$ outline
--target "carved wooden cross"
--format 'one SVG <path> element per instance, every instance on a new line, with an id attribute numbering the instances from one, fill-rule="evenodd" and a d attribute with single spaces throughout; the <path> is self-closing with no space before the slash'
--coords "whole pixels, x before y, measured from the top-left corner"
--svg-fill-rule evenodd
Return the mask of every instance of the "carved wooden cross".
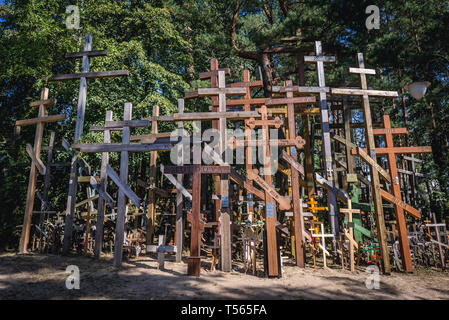
<path id="1" fill-rule="evenodd" d="M 75 53 L 66 54 L 66 58 L 71 59 L 82 58 L 82 68 L 81 73 L 75 74 L 71 74 L 57 75 L 44 80 L 51 82 L 55 82 L 73 80 L 80 80 L 79 95 L 78 100 L 76 126 L 75 130 L 74 143 L 77 143 L 80 139 L 83 133 L 84 122 L 87 97 L 87 79 L 103 78 L 129 75 L 129 71 L 125 70 L 120 70 L 100 72 L 89 72 L 89 58 L 108 55 L 106 50 L 96 51 L 92 51 L 92 36 L 87 34 L 85 38 L 84 47 L 84 51 Z M 77 167 L 76 154 L 72 159 L 71 171 L 70 175 L 65 228 L 63 246 L 63 253 L 67 254 L 70 249 L 72 233 L 72 218 L 76 201 L 77 187 L 77 176 L 78 172 Z"/>
<path id="2" fill-rule="evenodd" d="M 163 168 L 163 174 L 193 174 L 192 199 L 191 228 L 190 258 L 188 256 L 188 276 L 200 276 L 201 257 L 200 256 L 200 216 L 201 194 L 201 174 L 230 174 L 230 166 L 212 166 L 190 165 L 188 166 L 167 166 Z"/>
<path id="3" fill-rule="evenodd" d="M 326 248 L 325 238 L 329 237 L 330 238 L 334 238 L 334 234 L 325 234 L 324 231 L 324 225 L 322 222 L 320 226 L 321 228 L 321 233 L 319 234 L 312 234 L 312 237 L 317 238 L 321 238 L 321 244 L 319 244 L 319 246 L 323 252 L 323 262 L 324 268 L 327 268 L 327 262 L 326 255 L 329 255 L 329 253 Z"/>
<path id="4" fill-rule="evenodd" d="M 15 125 L 19 127 L 31 125 L 36 125 L 36 128 L 34 142 L 34 146 L 27 144 L 26 149 L 32 161 L 30 170 L 28 187 L 27 192 L 27 199 L 19 246 L 19 253 L 26 253 L 29 241 L 29 239 L 34 202 L 37 176 L 37 171 L 44 175 L 46 172 L 46 168 L 40 158 L 42 143 L 43 132 L 45 123 L 60 121 L 67 119 L 64 114 L 58 115 L 48 116 L 46 106 L 50 106 L 56 104 L 56 100 L 48 98 L 49 89 L 44 87 L 41 91 L 40 101 L 31 102 L 30 107 L 39 107 L 38 114 L 38 118 L 16 121 Z"/>
<path id="5" fill-rule="evenodd" d="M 361 89 L 355 89 L 333 88 L 331 90 L 332 95 L 338 95 L 361 96 L 363 104 L 365 127 L 367 147 L 369 151 L 368 153 L 372 159 L 376 159 L 376 150 L 373 131 L 369 96 L 386 97 L 394 98 L 398 96 L 398 93 L 394 91 L 386 91 L 368 90 L 366 75 L 375 75 L 375 70 L 371 69 L 365 69 L 365 65 L 362 53 L 358 53 L 358 68 L 349 68 L 350 73 L 360 74 Z M 386 241 L 386 234 L 385 223 L 383 213 L 382 200 L 380 191 L 379 173 L 371 166 L 371 180 L 375 210 L 379 244 L 380 244 L 382 259 L 383 261 L 384 273 L 390 274 L 391 270 L 388 249 Z"/>
<path id="6" fill-rule="evenodd" d="M 90 221 L 96 218 L 94 217 L 96 216 L 91 215 L 91 207 L 89 204 L 87 207 L 87 214 L 83 216 L 82 217 L 82 218 L 85 222 L 85 233 L 84 244 L 85 242 L 84 249 L 84 253 L 86 256 L 88 249 L 90 234 Z"/>

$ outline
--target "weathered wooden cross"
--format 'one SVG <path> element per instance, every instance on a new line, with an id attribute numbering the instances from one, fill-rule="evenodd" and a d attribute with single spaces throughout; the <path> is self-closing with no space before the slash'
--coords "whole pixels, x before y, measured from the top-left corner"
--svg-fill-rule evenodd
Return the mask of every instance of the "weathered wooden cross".
<path id="1" fill-rule="evenodd" d="M 371 113 L 369 97 L 373 96 L 389 98 L 398 97 L 398 93 L 394 91 L 386 91 L 368 90 L 366 75 L 375 75 L 376 71 L 373 69 L 365 69 L 363 54 L 359 52 L 358 57 L 358 68 L 350 68 L 348 72 L 360 75 L 361 89 L 331 88 L 331 95 L 361 96 L 362 98 L 365 124 L 366 140 L 369 154 L 372 159 L 376 159 L 376 150 L 373 130 Z M 390 274 L 391 270 L 388 249 L 386 241 L 386 231 L 382 204 L 382 200 L 380 192 L 380 184 L 378 172 L 371 167 L 371 180 L 375 210 L 376 223 L 377 227 L 379 244 L 380 244 L 384 273 Z"/>
<path id="2" fill-rule="evenodd" d="M 56 104 L 56 99 L 48 99 L 49 89 L 44 87 L 41 91 L 40 101 L 31 102 L 30 107 L 39 107 L 38 118 L 16 121 L 15 125 L 18 127 L 32 125 L 36 125 L 36 128 L 34 142 L 34 147 L 27 143 L 26 150 L 32 161 L 30 170 L 26 204 L 19 246 L 19 253 L 27 253 L 34 203 L 36 187 L 37 171 L 45 176 L 46 168 L 40 158 L 42 143 L 43 132 L 45 123 L 60 121 L 67 119 L 64 114 L 58 115 L 48 116 L 46 106 L 50 106 Z"/>
<path id="3" fill-rule="evenodd" d="M 162 270 L 164 269 L 165 257 L 165 253 L 169 252 L 173 252 L 176 253 L 177 251 L 177 247 L 175 246 L 166 245 L 166 236 L 165 234 L 161 234 L 158 238 L 158 245 L 147 245 L 147 252 L 157 252 L 158 254 L 158 269 Z"/>
<path id="4" fill-rule="evenodd" d="M 163 168 L 163 174 L 193 174 L 192 199 L 191 228 L 190 258 L 188 256 L 188 276 L 200 276 L 201 257 L 200 254 L 200 222 L 201 188 L 201 174 L 230 174 L 230 166 L 206 166 L 195 164 L 194 165 L 184 166 L 167 166 Z"/>
<path id="5" fill-rule="evenodd" d="M 125 70 L 121 70 L 98 72 L 89 72 L 89 61 L 90 57 L 107 56 L 107 50 L 96 51 L 92 51 L 92 36 L 88 34 L 85 36 L 84 51 L 75 53 L 66 54 L 66 58 L 71 59 L 82 58 L 82 66 L 81 73 L 75 74 L 66 74 L 53 76 L 44 80 L 50 82 L 54 82 L 74 80 L 80 80 L 79 95 L 78 100 L 76 126 L 75 130 L 74 143 L 77 143 L 80 139 L 83 133 L 84 122 L 87 97 L 87 79 L 108 78 L 108 77 L 127 76 L 129 75 L 129 71 Z M 69 252 L 71 246 L 72 228 L 72 219 L 75 208 L 77 189 L 77 176 L 78 172 L 77 168 L 78 164 L 76 153 L 72 159 L 67 204 L 66 217 L 63 246 L 63 253 L 66 254 Z"/>

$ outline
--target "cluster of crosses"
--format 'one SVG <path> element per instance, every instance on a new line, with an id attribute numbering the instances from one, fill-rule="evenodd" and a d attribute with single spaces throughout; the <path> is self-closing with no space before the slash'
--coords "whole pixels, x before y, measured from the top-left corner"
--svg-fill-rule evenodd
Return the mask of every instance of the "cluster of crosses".
<path id="1" fill-rule="evenodd" d="M 251 81 L 249 71 L 244 69 L 242 82 L 226 84 L 230 69 L 218 67 L 218 60 L 212 60 L 210 71 L 199 75 L 200 80 L 210 80 L 210 87 L 186 93 L 185 98 L 178 100 L 178 113 L 160 116 L 158 106 L 154 106 L 152 116 L 139 120 L 132 120 L 132 103 L 125 103 L 121 121 L 114 121 L 112 111 L 106 111 L 104 125 L 90 127 L 90 131 L 103 132 L 103 144 L 79 144 L 83 133 L 87 93 L 87 79 L 128 76 L 128 70 L 89 72 L 89 58 L 107 55 L 107 51 L 92 51 L 92 37 L 87 34 L 83 52 L 67 54 L 67 58 L 82 58 L 82 73 L 52 76 L 47 81 L 80 80 L 75 135 L 72 145 L 64 140 L 63 145 L 72 158 L 66 210 L 58 214 L 58 223 L 64 226 L 62 253 L 67 255 L 73 248 L 73 223 L 77 208 L 86 207 L 85 224 L 85 253 L 91 241 L 94 258 L 99 258 L 104 248 L 104 227 L 107 216 L 115 215 L 114 266 L 122 266 L 124 245 L 134 239 L 126 236 L 130 210 L 142 210 L 145 218 L 143 249 L 147 252 L 157 252 L 159 267 L 163 268 L 166 253 L 175 253 L 175 261 L 180 263 L 187 248 L 187 275 L 199 276 L 206 249 L 202 239 L 206 228 L 211 231 L 214 244 L 211 248 L 212 270 L 217 262 L 223 272 L 232 272 L 237 212 L 246 212 L 248 226 L 240 239 L 245 239 L 244 258 L 255 274 L 257 256 L 262 242 L 265 275 L 280 278 L 282 261 L 281 252 L 282 234 L 290 244 L 290 253 L 298 267 L 306 267 L 307 251 L 312 253 L 315 268 L 317 254 L 322 255 L 323 267 L 327 267 L 326 256 L 335 256 L 344 269 L 346 260 L 351 271 L 355 271 L 356 249 L 359 260 L 365 236 L 380 250 L 378 261 L 384 273 L 389 274 L 391 250 L 388 243 L 383 200 L 393 205 L 403 270 L 413 272 L 408 235 L 407 220 L 421 218 L 421 212 L 403 200 L 396 156 L 430 153 L 431 147 L 395 147 L 393 136 L 407 134 L 407 128 L 392 128 L 389 116 L 383 115 L 381 125 L 373 125 L 371 98 L 396 98 L 398 92 L 373 90 L 368 88 L 366 75 L 376 75 L 375 69 L 366 69 L 362 53 L 357 54 L 358 67 L 349 69 L 350 73 L 360 75 L 360 88 L 331 88 L 326 86 L 324 65 L 337 62 L 334 56 L 324 56 L 320 41 L 315 42 L 315 55 L 305 56 L 303 63 L 315 64 L 318 86 L 293 85 L 292 80 L 271 88 L 272 97 L 253 97 L 254 90 L 262 88 L 262 81 Z M 17 121 L 16 126 L 36 125 L 34 146 L 26 144 L 26 150 L 31 159 L 30 177 L 19 251 L 28 252 L 33 214 L 40 214 L 39 223 L 33 224 L 40 229 L 44 218 L 54 213 L 48 202 L 48 193 L 52 153 L 55 137 L 52 131 L 49 147 L 41 147 L 45 123 L 66 120 L 66 115 L 47 115 L 47 107 L 57 104 L 56 99 L 49 99 L 49 90 L 43 87 L 40 100 L 30 104 L 39 109 L 37 118 Z M 157 203 L 160 198 L 170 197 L 172 192 L 157 187 L 158 174 L 174 186 L 174 240 L 169 245 L 166 233 L 159 231 L 157 244 L 154 243 L 157 215 Z M 130 152 L 150 152 L 150 174 L 136 183 L 144 187 L 148 195 L 143 201 L 131 186 L 128 168 Z M 199 128 L 202 122 L 212 122 L 211 126 L 218 132 L 218 138 L 212 148 L 200 132 L 192 138 L 185 136 L 184 122 L 196 122 Z M 350 96 L 358 103 L 357 108 L 363 112 L 364 122 L 357 125 L 364 129 L 364 145 L 354 143 L 352 130 Z M 311 117 L 319 118 L 321 171 L 313 167 L 314 132 L 310 132 Z M 185 100 L 200 99 L 208 96 L 212 102 L 210 112 L 185 113 Z M 102 153 L 100 176 L 91 176 L 91 167 L 81 156 L 86 153 Z M 244 166 L 226 162 L 226 153 L 237 148 L 244 149 Z M 229 138 L 226 133 L 230 125 L 244 121 L 244 139 Z M 164 166 L 158 159 L 158 153 L 169 151 L 175 154 L 176 163 Z M 178 131 L 171 133 L 158 131 L 159 122 L 178 122 Z M 372 233 L 363 226 L 360 215 L 372 215 L 376 224 Z M 363 185 L 374 205 L 359 203 L 359 184 Z M 87 199 L 77 203 L 78 183 L 87 183 Z M 343 108 L 342 122 L 331 106 L 340 95 Z M 109 153 L 120 152 L 120 165 L 114 169 L 109 162 Z M 448 248 L 439 235 L 434 242 L 438 244 L 443 267 L 445 262 L 443 248 Z M 37 173 L 45 176 L 43 193 L 36 192 Z M 115 199 L 106 190 L 110 179 L 119 188 Z M 122 143 L 111 143 L 111 131 L 121 131 Z M 151 133 L 131 136 L 132 128 L 150 128 Z M 263 234 L 260 238 L 252 225 L 261 220 Z M 41 211 L 33 211 L 36 193 L 41 201 Z M 91 220 L 95 220 L 95 238 L 89 239 Z M 376 147 L 375 136 L 383 137 L 385 147 Z M 41 159 L 41 150 L 48 150 L 47 165 Z M 355 160 L 360 166 L 365 165 L 370 170 L 363 172 L 355 167 Z M 204 164 L 202 154 L 207 154 L 212 163 Z M 259 163 L 253 159 L 256 151 L 261 149 Z M 80 176 L 79 166 L 87 170 L 87 176 Z M 251 134 L 253 129 L 261 135 L 256 140 Z M 276 129 L 283 138 L 271 136 Z M 279 181 L 286 183 L 287 188 L 279 188 Z M 276 177 L 275 163 L 282 177 Z M 441 227 L 434 218 L 432 227 Z M 275 162 L 272 158 L 274 151 L 279 157 Z M 193 153 L 193 163 L 184 160 L 191 157 Z M 336 150 L 345 152 L 338 158 Z M 322 206 L 318 206 L 317 198 L 321 198 Z M 330 227 L 327 234 L 324 221 Z M 212 188 L 204 187 L 212 181 Z M 190 244 L 184 242 L 188 235 Z M 97 193 L 94 197 L 91 188 Z"/>

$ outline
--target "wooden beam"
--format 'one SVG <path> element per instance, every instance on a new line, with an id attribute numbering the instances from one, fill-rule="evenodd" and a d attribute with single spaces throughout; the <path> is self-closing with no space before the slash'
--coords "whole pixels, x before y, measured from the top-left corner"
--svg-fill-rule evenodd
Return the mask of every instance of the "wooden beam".
<path id="1" fill-rule="evenodd" d="M 399 206 L 415 218 L 420 219 L 421 215 L 420 211 L 414 208 L 395 197 L 386 191 L 382 189 L 380 189 L 381 197 L 391 203 Z"/>
<path id="2" fill-rule="evenodd" d="M 73 144 L 72 148 L 80 151 L 85 153 L 108 152 L 120 152 L 124 151 L 131 152 L 137 152 L 160 151 L 164 151 L 171 150 L 173 146 L 170 144 L 130 144 L 113 143 L 109 144 Z"/>
<path id="3" fill-rule="evenodd" d="M 26 144 L 26 150 L 32 161 L 33 165 L 35 165 L 41 175 L 45 175 L 46 171 L 46 168 L 41 159 L 36 157 L 35 152 L 30 144 Z"/>
<path id="4" fill-rule="evenodd" d="M 96 51 L 84 51 L 73 53 L 67 53 L 64 58 L 71 59 L 81 58 L 85 56 L 90 57 L 106 56 L 108 55 L 108 51 L 106 50 L 98 50 Z"/>
<path id="5" fill-rule="evenodd" d="M 34 125 L 40 123 L 46 123 L 60 121 L 67 119 L 65 114 L 61 114 L 59 115 L 46 116 L 37 118 L 21 120 L 16 121 L 15 125 L 18 126 L 25 126 Z"/>
<path id="6" fill-rule="evenodd" d="M 141 200 L 140 199 L 132 190 L 128 185 L 123 183 L 120 178 L 119 176 L 112 167 L 108 164 L 106 168 L 107 174 L 111 179 L 118 187 L 133 203 L 139 209 Z"/>
<path id="7" fill-rule="evenodd" d="M 43 81 L 52 82 L 67 81 L 74 80 L 78 80 L 82 78 L 89 79 L 95 79 L 115 77 L 122 76 L 129 76 L 129 73 L 130 74 L 128 70 L 115 70 L 113 71 L 91 72 L 84 72 L 76 74 L 70 74 L 56 75 L 48 78 L 44 78 L 42 79 Z"/>

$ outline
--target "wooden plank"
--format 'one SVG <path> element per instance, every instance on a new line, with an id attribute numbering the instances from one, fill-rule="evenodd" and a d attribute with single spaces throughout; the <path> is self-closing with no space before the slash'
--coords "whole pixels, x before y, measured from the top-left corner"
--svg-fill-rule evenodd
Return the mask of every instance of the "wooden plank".
<path id="1" fill-rule="evenodd" d="M 376 75 L 376 71 L 373 69 L 355 68 L 351 68 L 353 67 L 349 68 L 349 72 L 355 74 L 361 74 Z"/>
<path id="2" fill-rule="evenodd" d="M 178 191 L 177 190 L 176 197 L 176 231 L 175 241 L 177 250 L 176 255 L 175 261 L 179 264 L 182 260 L 182 254 L 184 239 L 184 228 L 183 205 L 183 193 Z M 182 145 L 177 145 L 177 165 L 184 165 L 184 151 Z M 184 99 L 178 99 L 178 113 L 180 114 L 184 113 L 185 102 Z M 178 124 L 178 136 L 183 137 L 184 133 L 184 124 L 181 120 Z M 183 179 L 183 175 L 177 175 L 176 179 L 177 185 L 182 185 Z"/>
<path id="3" fill-rule="evenodd" d="M 420 219 L 421 215 L 420 211 L 414 208 L 395 197 L 393 195 L 382 189 L 380 189 L 380 191 L 382 198 L 395 205 L 397 205 L 407 212 L 415 218 Z"/>
<path id="4" fill-rule="evenodd" d="M 140 199 L 132 190 L 128 185 L 123 183 L 118 175 L 112 167 L 108 164 L 106 168 L 107 175 L 111 178 L 111 179 L 126 196 L 132 201 L 134 205 L 138 208 L 140 207 Z"/>
<path id="5" fill-rule="evenodd" d="M 173 175 L 168 173 L 165 173 L 165 167 L 161 163 L 160 168 L 161 171 L 166 177 L 176 188 L 179 191 L 187 198 L 192 201 L 192 195 L 185 189 L 181 183 L 177 181 Z"/>
<path id="6" fill-rule="evenodd" d="M 334 95 L 361 96 L 367 95 L 367 96 L 388 97 L 392 98 L 394 97 L 398 97 L 398 93 L 394 91 L 369 90 L 367 89 L 355 89 L 335 88 L 331 88 L 331 94 Z"/>
<path id="7" fill-rule="evenodd" d="M 340 189 L 336 188 L 336 187 L 329 183 L 329 181 L 321 176 L 317 173 L 315 173 L 315 181 L 321 186 L 330 192 L 332 192 L 336 197 L 342 201 L 342 202 L 347 203 L 348 199 L 348 197 L 346 193 Z"/>
<path id="8" fill-rule="evenodd" d="M 134 128 L 139 127 L 147 127 L 150 125 L 150 121 L 146 120 L 130 120 L 128 121 L 106 121 L 104 127 L 110 129 L 118 128 L 122 128 L 126 126 Z"/>
<path id="9" fill-rule="evenodd" d="M 282 153 L 282 158 L 289 163 L 291 167 L 292 167 L 297 171 L 304 177 L 305 177 L 305 173 L 304 168 L 301 164 L 294 160 L 293 157 L 283 150 Z"/>
<path id="10" fill-rule="evenodd" d="M 110 195 L 104 190 L 100 186 L 99 181 L 92 176 L 90 176 L 90 184 L 98 193 L 103 200 L 108 204 L 110 208 L 114 208 L 114 201 Z"/>
<path id="11" fill-rule="evenodd" d="M 308 64 L 320 62 L 327 64 L 336 62 L 336 60 L 335 56 L 305 56 L 304 59 L 305 63 L 309 63 Z"/>
<path id="12" fill-rule="evenodd" d="M 376 128 L 378 129 L 373 129 L 373 134 L 376 135 L 383 135 L 387 134 L 398 135 L 404 135 L 408 134 L 408 130 L 405 128 Z"/>
<path id="13" fill-rule="evenodd" d="M 219 69 L 200 73 L 199 76 L 200 80 L 202 80 L 211 79 L 212 77 L 217 75 L 219 71 L 224 71 L 225 73 L 225 75 L 230 76 L 231 74 L 230 68 L 221 68 Z"/>
<path id="14" fill-rule="evenodd" d="M 45 100 L 41 100 L 35 101 L 30 103 L 30 107 L 39 107 L 41 105 L 48 106 L 55 105 L 57 103 L 57 99 L 47 99 Z"/>
<path id="15" fill-rule="evenodd" d="M 401 154 L 411 154 L 428 153 L 432 153 L 432 148 L 427 146 L 420 146 L 416 147 L 402 147 L 382 148 L 376 148 L 376 154 L 381 155 L 385 155 L 390 153 Z"/>
<path id="16" fill-rule="evenodd" d="M 137 152 L 160 151 L 166 151 L 172 149 L 173 145 L 169 144 L 131 144 L 113 143 L 108 144 L 76 144 L 72 145 L 72 148 L 80 151 L 86 153 L 109 152 L 121 152 L 125 151 L 130 152 Z"/>
<path id="17" fill-rule="evenodd" d="M 145 139 L 152 139 L 165 138 L 178 137 L 178 135 L 172 132 L 164 132 L 162 133 L 156 133 L 139 135 L 135 136 L 131 136 L 130 141 L 139 141 Z"/>
<path id="18" fill-rule="evenodd" d="M 366 162 L 378 172 L 385 180 L 391 184 L 392 180 L 390 174 L 386 171 L 372 158 L 366 153 L 364 149 L 357 147 L 354 151 L 354 149 L 351 150 L 352 154 L 356 153 L 357 154 Z M 376 155 L 378 149 L 376 147 Z"/>
<path id="19" fill-rule="evenodd" d="M 42 79 L 43 81 L 52 82 L 67 81 L 74 80 L 78 80 L 83 78 L 88 79 L 95 79 L 115 77 L 122 76 L 129 76 L 129 73 L 130 74 L 128 70 L 114 70 L 112 71 L 90 72 L 84 72 L 76 74 L 68 74 L 56 75 L 48 78 L 44 78 Z"/>
<path id="20" fill-rule="evenodd" d="M 190 166 L 169 166 L 161 167 L 161 170 L 163 170 L 163 173 L 174 174 L 191 174 L 195 172 L 195 170 L 200 170 L 198 171 L 202 174 L 229 174 L 230 172 L 230 167 L 229 165 L 219 166 L 202 166 L 198 168 L 193 165 L 188 165 Z"/>
<path id="21" fill-rule="evenodd" d="M 238 96 L 243 96 L 247 93 L 246 92 L 245 88 L 200 88 L 197 90 L 199 98 L 200 97 L 205 97 L 215 95 L 222 90 L 224 90 L 227 95 Z"/>
<path id="22" fill-rule="evenodd" d="M 272 106 L 278 106 L 287 105 L 288 103 L 299 104 L 307 105 L 308 104 L 315 104 L 316 102 L 316 98 L 314 97 L 296 97 L 292 98 L 284 98 L 274 99 L 270 98 L 266 99 L 265 104 L 267 107 Z"/>
<path id="23" fill-rule="evenodd" d="M 85 56 L 90 57 L 107 56 L 108 52 L 107 50 L 97 50 L 95 51 L 84 51 L 72 53 L 67 53 L 65 56 L 65 58 L 70 59 L 82 58 Z"/>
<path id="24" fill-rule="evenodd" d="M 34 125 L 40 123 L 48 123 L 53 122 L 62 121 L 66 119 L 66 115 L 65 114 L 61 114 L 59 115 L 44 116 L 42 117 L 29 119 L 21 120 L 16 121 L 15 125 L 18 126 L 25 126 Z"/>
<path id="25" fill-rule="evenodd" d="M 36 157 L 35 152 L 30 144 L 26 144 L 26 150 L 32 161 L 33 165 L 35 165 L 41 175 L 45 175 L 46 171 L 46 168 L 41 159 Z"/>
<path id="26" fill-rule="evenodd" d="M 249 179 L 255 182 L 267 192 L 275 201 L 279 203 L 279 206 L 281 210 L 289 210 L 291 207 L 291 200 L 288 198 L 283 197 L 278 194 L 266 181 L 259 176 L 258 171 L 257 169 L 253 169 L 253 170 L 247 173 L 248 179 Z"/>
<path id="27" fill-rule="evenodd" d="M 234 120 L 260 117 L 259 113 L 255 111 L 243 112 L 209 112 L 187 113 L 180 114 L 178 113 L 173 115 L 173 121 L 202 121 L 215 120 L 223 118 L 230 120 Z"/>

